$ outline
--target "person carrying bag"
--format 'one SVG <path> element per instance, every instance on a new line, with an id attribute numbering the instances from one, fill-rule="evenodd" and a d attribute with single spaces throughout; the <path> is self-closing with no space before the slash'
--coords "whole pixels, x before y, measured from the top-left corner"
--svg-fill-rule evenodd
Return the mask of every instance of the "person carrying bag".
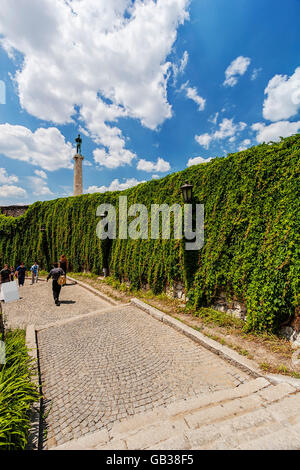
<path id="1" fill-rule="evenodd" d="M 59 278 L 65 278 L 65 274 L 63 270 L 59 267 L 58 268 L 58 263 L 54 263 L 53 265 L 53 269 L 51 269 L 47 278 L 47 282 L 52 276 L 53 282 L 52 280 L 52 285 L 53 297 L 56 305 L 58 306 L 60 305 L 59 301 L 59 297 L 62 285 L 62 284 L 59 283 L 63 281 Z"/>

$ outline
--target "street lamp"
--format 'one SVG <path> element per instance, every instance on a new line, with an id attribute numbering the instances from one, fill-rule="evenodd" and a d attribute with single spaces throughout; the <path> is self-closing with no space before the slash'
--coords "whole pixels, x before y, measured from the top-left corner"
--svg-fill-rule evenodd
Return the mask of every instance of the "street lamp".
<path id="1" fill-rule="evenodd" d="M 43 225 L 42 225 L 39 230 L 41 232 L 42 242 L 42 253 L 44 253 L 46 261 L 47 266 L 46 266 L 48 270 L 50 270 L 49 251 L 49 249 L 47 239 L 47 231 L 45 226 Z"/>
<path id="2" fill-rule="evenodd" d="M 184 202 L 186 203 L 190 203 L 192 202 L 193 194 L 193 185 L 188 183 L 188 181 L 186 181 L 184 185 L 181 186 L 181 190 L 183 194 Z"/>
<path id="3" fill-rule="evenodd" d="M 112 242 L 108 239 L 104 240 L 102 240 L 102 246 L 103 266 L 103 271 L 104 277 L 108 277 L 109 275 L 109 268 L 108 263 L 110 247 L 110 242 Z M 101 221 L 102 221 L 107 217 L 108 213 L 109 212 L 105 211 L 101 213 L 100 216 Z"/>

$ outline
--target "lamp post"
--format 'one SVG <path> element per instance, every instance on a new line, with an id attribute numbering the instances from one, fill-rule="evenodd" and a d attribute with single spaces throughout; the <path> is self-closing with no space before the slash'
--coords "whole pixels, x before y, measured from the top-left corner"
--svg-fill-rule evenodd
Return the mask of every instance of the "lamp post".
<path id="1" fill-rule="evenodd" d="M 186 181 L 184 185 L 181 186 L 181 190 L 183 195 L 184 202 L 187 203 L 191 203 L 193 198 L 193 185 L 188 183 L 188 181 Z"/>
<path id="2" fill-rule="evenodd" d="M 108 239 L 102 240 L 102 245 L 103 265 L 103 271 L 104 277 L 108 277 L 109 275 L 109 268 L 108 263 L 110 248 L 111 244 L 111 240 L 107 238 Z M 102 222 L 107 216 L 109 212 L 105 211 L 104 212 L 100 214 L 100 218 Z"/>
<path id="3" fill-rule="evenodd" d="M 42 236 L 42 251 L 45 255 L 46 262 L 47 266 L 46 265 L 48 272 L 50 268 L 49 257 L 48 245 L 46 235 L 46 230 L 45 226 L 41 226 L 39 230 L 41 232 Z"/>
<path id="4" fill-rule="evenodd" d="M 188 251 L 184 248 L 183 250 L 184 268 L 184 274 L 185 286 L 186 296 L 189 289 L 192 284 L 194 277 L 195 270 L 197 266 L 197 253 L 193 251 Z M 183 194 L 184 203 L 187 204 L 192 205 L 193 201 L 193 185 L 187 181 L 181 186 L 182 196 Z M 194 215 L 193 206 L 187 208 L 192 212 L 191 223 L 193 229 L 194 223 Z M 183 243 L 185 247 L 187 241 L 184 235 Z"/>

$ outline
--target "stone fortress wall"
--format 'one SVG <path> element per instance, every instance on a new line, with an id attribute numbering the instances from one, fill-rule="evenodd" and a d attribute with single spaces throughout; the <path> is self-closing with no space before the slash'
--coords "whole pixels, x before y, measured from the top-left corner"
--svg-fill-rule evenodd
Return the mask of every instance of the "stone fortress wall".
<path id="1" fill-rule="evenodd" d="M 0 206 L 0 214 L 6 215 L 7 216 L 18 217 L 24 214 L 27 210 L 29 206 L 30 205 L 14 205 L 10 206 Z"/>

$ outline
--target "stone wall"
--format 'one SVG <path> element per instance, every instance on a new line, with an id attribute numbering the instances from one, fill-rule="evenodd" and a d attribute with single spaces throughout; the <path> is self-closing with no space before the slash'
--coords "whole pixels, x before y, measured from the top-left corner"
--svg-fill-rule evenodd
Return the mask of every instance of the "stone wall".
<path id="1" fill-rule="evenodd" d="M 221 293 L 217 299 L 215 300 L 214 304 L 210 306 L 212 309 L 227 313 L 233 315 L 238 318 L 240 318 L 245 321 L 247 314 L 247 310 L 246 306 L 242 303 L 236 300 L 228 301 L 225 294 Z M 167 296 L 171 298 L 176 298 L 180 299 L 185 302 L 189 299 L 186 297 L 184 285 L 180 282 L 175 282 L 174 280 L 172 287 L 167 287 L 166 292 Z"/>
<path id="2" fill-rule="evenodd" d="M 246 305 L 241 302 L 239 302 L 235 299 L 228 301 L 224 292 L 221 292 L 219 296 L 211 306 L 210 304 L 210 308 L 223 312 L 227 314 L 232 315 L 245 321 L 247 316 L 247 309 Z M 179 281 L 173 281 L 172 286 L 167 286 L 166 291 L 166 295 L 170 298 L 176 298 L 181 300 L 186 303 L 188 300 L 185 293 L 185 288 L 183 283 Z M 281 327 L 280 334 L 287 339 L 292 343 L 293 347 L 300 347 L 300 331 L 295 330 L 293 327 L 289 326 Z M 150 289 L 149 284 L 145 284 L 141 287 L 146 291 Z M 130 281 L 122 281 L 126 283 L 127 288 L 130 288 Z"/>
<path id="3" fill-rule="evenodd" d="M 0 214 L 6 215 L 7 216 L 18 217 L 24 214 L 27 210 L 29 206 L 28 205 L 24 205 L 20 206 L 16 205 L 17 206 L 0 206 Z"/>
<path id="4" fill-rule="evenodd" d="M 280 331 L 281 335 L 290 341 L 294 347 L 300 348 L 300 332 L 295 330 L 293 327 L 289 326 L 283 326 Z"/>
<path id="5" fill-rule="evenodd" d="M 225 293 L 221 292 L 219 296 L 211 307 L 212 309 L 227 313 L 232 315 L 245 321 L 246 321 L 247 312 L 247 308 L 246 305 L 240 302 L 235 299 L 229 301 L 226 297 Z"/>
<path id="6" fill-rule="evenodd" d="M 168 297 L 173 298 L 177 298 L 182 300 L 183 301 L 187 301 L 188 299 L 186 298 L 184 285 L 180 282 L 178 282 L 174 281 L 172 287 L 168 286 L 166 289 L 166 293 Z"/>

